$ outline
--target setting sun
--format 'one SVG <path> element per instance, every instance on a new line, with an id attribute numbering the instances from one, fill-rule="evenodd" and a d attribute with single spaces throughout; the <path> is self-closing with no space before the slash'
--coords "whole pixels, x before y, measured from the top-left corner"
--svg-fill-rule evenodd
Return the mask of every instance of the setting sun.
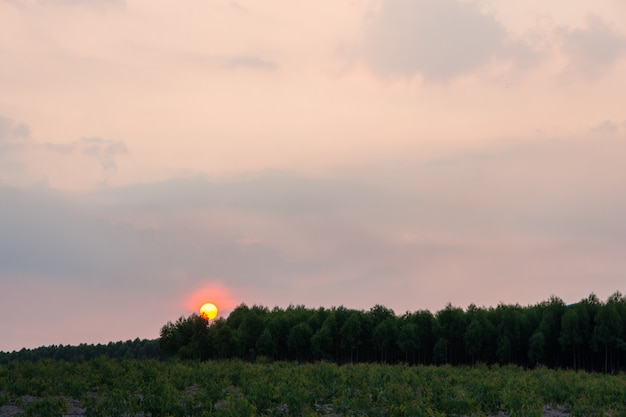
<path id="1" fill-rule="evenodd" d="M 201 317 L 205 318 L 207 320 L 212 320 L 216 318 L 218 314 L 218 310 L 215 304 L 211 303 L 204 303 L 200 308 L 199 312 Z"/>

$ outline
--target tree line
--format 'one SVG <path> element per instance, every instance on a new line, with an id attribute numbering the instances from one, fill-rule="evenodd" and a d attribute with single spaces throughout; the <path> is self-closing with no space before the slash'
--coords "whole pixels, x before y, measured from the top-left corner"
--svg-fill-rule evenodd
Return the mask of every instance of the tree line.
<path id="1" fill-rule="evenodd" d="M 160 329 L 159 347 L 165 356 L 201 360 L 238 358 L 249 361 L 327 361 L 339 364 L 361 362 L 469 365 L 478 363 L 493 364 L 514 364 L 519 366 L 581 369 L 589 371 L 618 372 L 626 367 L 626 297 L 617 291 L 602 303 L 594 293 L 575 304 L 567 305 L 555 295 L 545 301 L 528 306 L 502 304 L 488 308 L 471 305 L 465 310 L 450 304 L 435 313 L 423 310 L 397 315 L 390 309 L 378 304 L 367 311 L 340 307 L 311 309 L 300 305 L 287 308 L 239 305 L 226 317 L 210 322 L 195 314 L 168 323 Z"/>
<path id="2" fill-rule="evenodd" d="M 136 338 L 132 340 L 113 342 L 106 344 L 87 344 L 83 343 L 75 346 L 71 345 L 54 345 L 38 347 L 33 349 L 24 348 L 20 350 L 11 352 L 0 352 L 0 364 L 5 364 L 14 361 L 25 361 L 36 362 L 45 359 L 50 359 L 70 361 L 79 360 L 89 360 L 104 356 L 112 359 L 129 358 L 139 359 L 150 358 L 156 359 L 161 357 L 158 339 L 153 340 Z"/>

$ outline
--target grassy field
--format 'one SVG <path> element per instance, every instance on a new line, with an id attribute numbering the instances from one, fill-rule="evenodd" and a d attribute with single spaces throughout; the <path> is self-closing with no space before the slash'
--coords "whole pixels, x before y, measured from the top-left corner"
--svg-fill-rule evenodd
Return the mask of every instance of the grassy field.
<path id="1" fill-rule="evenodd" d="M 153 360 L 115 360 L 102 357 L 94 360 L 69 362 L 45 360 L 37 363 L 15 362 L 0 366 L 0 415 L 51 416 L 292 416 L 485 416 L 503 414 L 514 416 L 568 415 L 577 416 L 599 415 L 626 416 L 626 377 L 547 369 L 525 370 L 515 367 L 413 367 L 398 365 L 365 364 L 337 366 L 327 363 L 306 364 L 284 363 L 254 364 L 236 361 L 200 362 L 161 362 Z"/>

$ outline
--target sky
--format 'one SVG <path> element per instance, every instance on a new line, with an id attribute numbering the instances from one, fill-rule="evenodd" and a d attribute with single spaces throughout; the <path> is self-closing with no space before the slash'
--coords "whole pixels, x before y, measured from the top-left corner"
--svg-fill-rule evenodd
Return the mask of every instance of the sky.
<path id="1" fill-rule="evenodd" d="M 163 324 L 195 312 L 203 301 L 215 301 L 223 317 L 238 305 L 370 308 L 379 303 L 397 312 L 443 309 L 447 305 L 537 304 L 555 294 L 569 304 L 594 293 L 603 300 L 626 284 L 626 4 L 621 0 L 572 1 L 496 0 L 234 0 L 0 0 L 0 350 L 157 337 Z"/>

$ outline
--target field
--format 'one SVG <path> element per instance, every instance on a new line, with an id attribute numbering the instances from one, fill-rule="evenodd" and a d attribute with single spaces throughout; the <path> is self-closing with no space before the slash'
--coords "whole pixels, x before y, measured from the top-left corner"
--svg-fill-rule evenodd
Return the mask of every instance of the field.
<path id="1" fill-rule="evenodd" d="M 462 368 L 449 367 L 361 364 L 338 366 L 328 363 L 303 364 L 282 362 L 266 363 L 251 363 L 236 361 L 189 362 L 124 359 L 110 359 L 103 357 L 88 361 L 60 361 L 46 360 L 35 363 L 16 361 L 0 366 L 0 415 L 49 416 L 292 416 L 486 416 L 495 415 L 526 416 L 582 416 L 595 415 L 626 416 L 626 376 L 610 375 L 547 369 L 527 370 L 513 366 L 497 367 L 478 366 Z"/>

